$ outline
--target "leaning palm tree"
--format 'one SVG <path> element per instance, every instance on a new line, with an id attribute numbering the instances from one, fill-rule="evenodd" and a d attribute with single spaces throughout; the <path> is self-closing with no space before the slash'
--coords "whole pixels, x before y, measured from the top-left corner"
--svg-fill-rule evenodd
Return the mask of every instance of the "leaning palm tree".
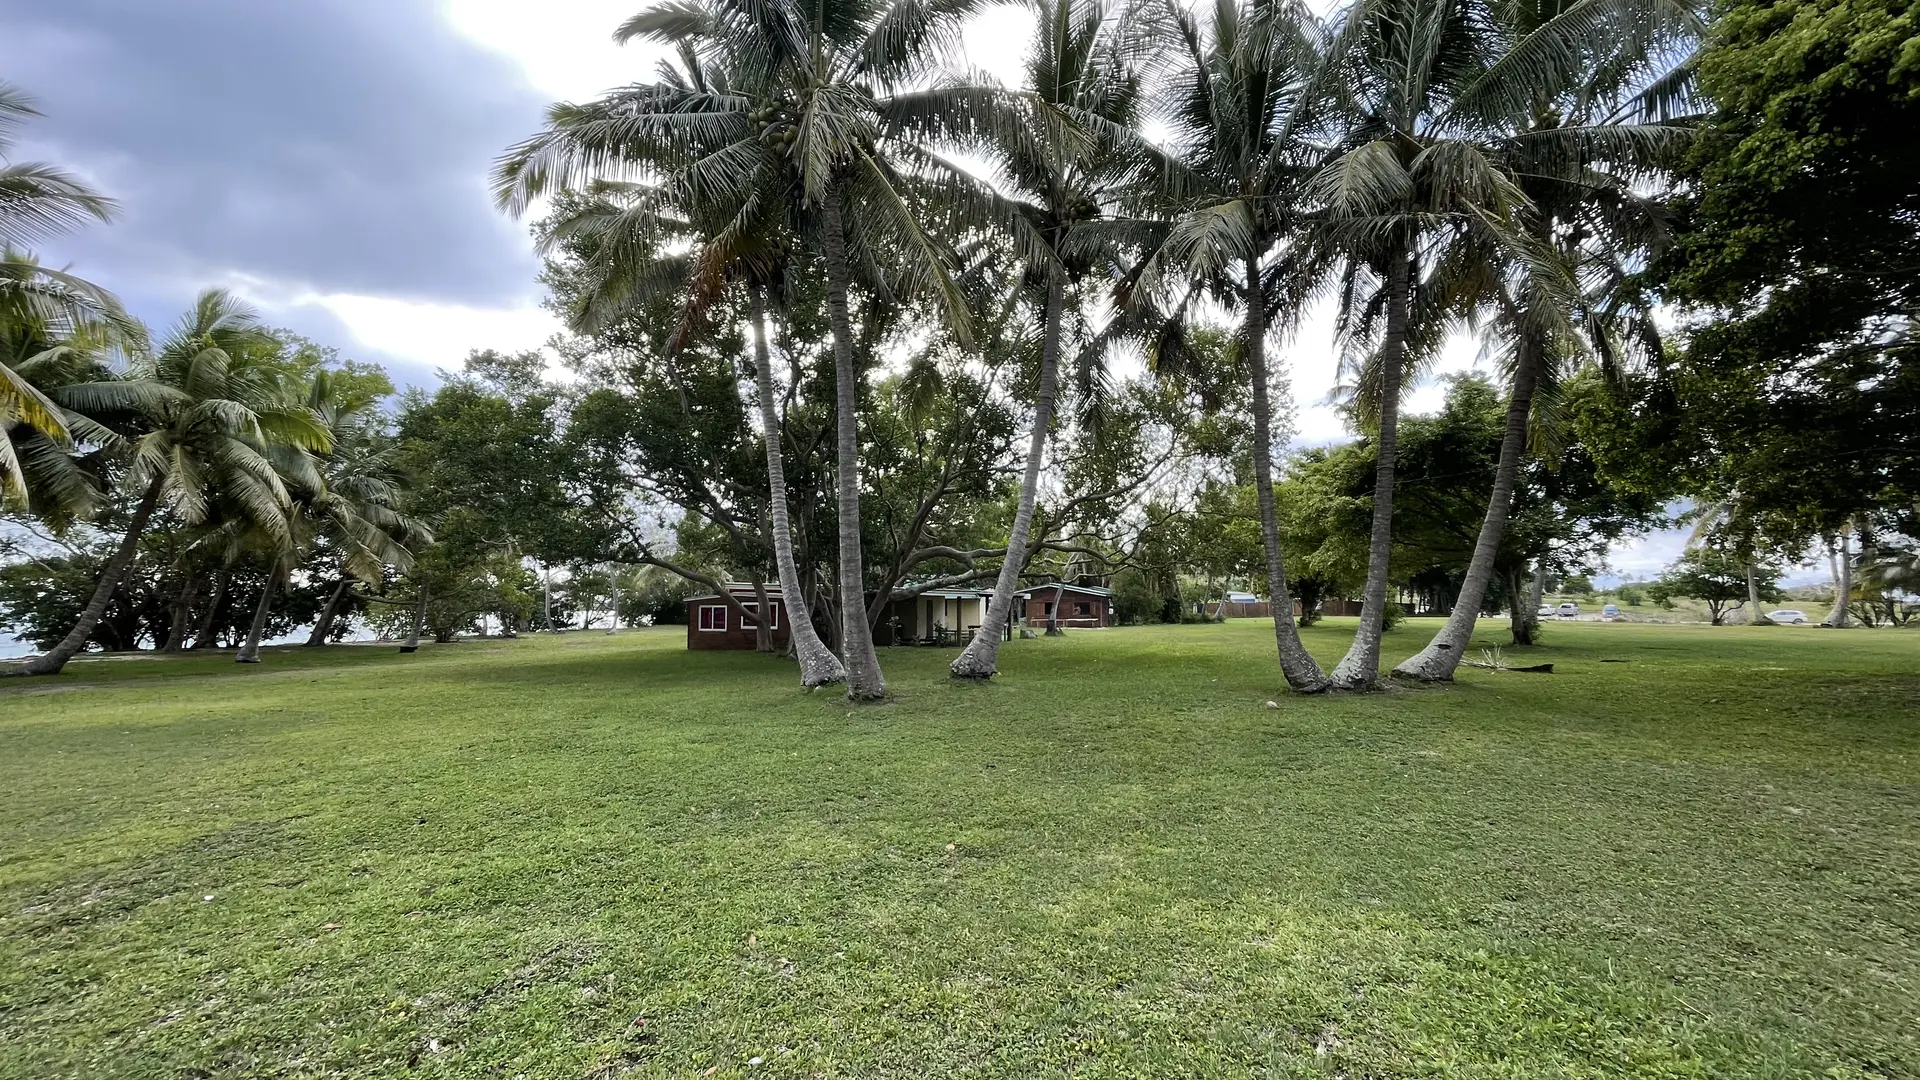
<path id="1" fill-rule="evenodd" d="M 949 669 L 956 678 L 991 678 L 1027 557 L 1039 482 L 1056 399 L 1070 290 L 1115 257 L 1114 241 L 1126 238 L 1128 223 L 1111 218 L 1104 211 L 1135 179 L 1146 148 L 1134 134 L 1144 75 L 1153 45 L 1140 22 L 1128 22 L 1129 7 L 1106 0 L 1029 0 L 1039 31 L 1028 55 L 1025 91 L 1008 103 L 1018 119 L 991 127 L 971 143 L 997 165 L 996 187 L 1008 193 L 998 203 L 999 217 L 1025 267 L 1025 275 L 1040 293 L 1041 353 L 1026 460 L 1006 550 L 981 627 Z"/>
<path id="2" fill-rule="evenodd" d="M 13 85 L 0 80 L 0 249 L 30 244 L 42 237 L 72 228 L 91 220 L 107 221 L 115 208 L 113 201 L 91 190 L 81 180 L 54 166 L 40 163 L 12 163 L 7 160 L 15 132 L 26 118 L 41 116 L 30 97 Z"/>
<path id="3" fill-rule="evenodd" d="M 274 363 L 279 346 L 247 307 L 220 289 L 204 292 L 151 359 L 137 360 L 129 373 L 153 389 L 138 434 L 130 439 L 130 461 L 123 480 L 136 499 L 126 533 L 103 567 L 94 592 L 71 632 L 53 649 L 12 673 L 30 675 L 55 674 L 84 646 L 130 566 L 141 537 L 155 510 L 164 505 L 189 525 L 205 519 L 213 492 L 219 492 L 277 539 L 289 536 L 291 498 L 270 454 L 273 445 L 322 452 L 330 445 L 324 424 L 285 387 L 280 369 Z"/>
<path id="4" fill-rule="evenodd" d="M 1241 314 L 1240 350 L 1251 392 L 1254 476 L 1279 665 L 1289 686 L 1312 693 L 1327 688 L 1327 677 L 1300 641 L 1282 555 L 1273 480 L 1271 379 L 1266 354 L 1271 309 L 1297 319 L 1308 283 L 1326 260 L 1320 253 L 1297 244 L 1275 253 L 1302 229 L 1312 178 L 1325 153 L 1315 141 L 1331 121 L 1316 27 L 1310 15 L 1292 5 L 1261 0 L 1218 0 L 1207 23 L 1169 1 L 1167 15 L 1179 47 L 1167 110 L 1180 171 L 1168 173 L 1164 188 L 1181 204 L 1163 238 L 1123 285 L 1122 298 L 1135 307 L 1158 295 L 1161 328 L 1154 336 L 1152 361 L 1161 372 L 1176 373 L 1184 366 L 1186 309 L 1203 293 Z"/>
<path id="5" fill-rule="evenodd" d="M 951 251 L 925 229 L 913 207 L 915 189 L 930 170 L 955 179 L 914 135 L 928 119 L 980 110 L 982 98 L 963 87 L 923 85 L 976 1 L 854 0 L 833 5 L 794 0 L 672 0 L 635 15 L 617 30 L 617 40 L 645 39 L 669 44 L 696 63 L 711 63 L 729 76 L 725 90 L 658 85 L 629 87 L 582 106 L 562 105 L 550 110 L 547 130 L 509 153 L 496 174 L 502 203 L 515 210 L 547 191 L 582 188 L 600 178 L 648 172 L 666 147 L 685 161 L 686 179 L 730 203 L 743 232 L 782 215 L 824 263 L 835 364 L 839 603 L 849 699 L 877 700 L 886 690 L 863 605 L 857 410 L 859 384 L 850 303 L 856 272 L 854 259 L 902 268 L 901 282 L 930 293 L 956 335 L 967 337 L 966 299 L 953 278 Z M 849 204 L 861 207 L 856 221 L 844 214 Z"/>
<path id="6" fill-rule="evenodd" d="M 767 336 L 767 297 L 780 292 L 790 271 L 792 244 L 778 189 L 769 191 L 764 211 L 742 218 L 735 198 L 702 186 L 698 165 L 705 155 L 687 159 L 670 141 L 633 151 L 654 155 L 658 180 L 652 184 L 602 182 L 552 224 L 546 245 L 572 240 L 583 242 L 589 285 L 577 309 L 568 313 L 570 328 L 583 333 L 601 329 L 631 307 L 664 297 L 681 306 L 681 323 L 668 347 L 678 348 L 700 325 L 728 286 L 741 285 L 747 294 L 754 378 L 768 470 L 770 529 L 777 573 L 788 614 L 789 640 L 800 667 L 802 687 L 810 688 L 846 681 L 846 667 L 821 638 L 806 607 L 792 541 L 782 437 Z M 726 91 L 727 72 L 716 65 L 687 57 L 661 63 L 660 84 L 682 93 L 712 94 Z M 785 173 L 778 146 L 764 141 L 746 153 L 759 153 L 761 180 L 777 185 Z"/>
<path id="7" fill-rule="evenodd" d="M 1513 40 L 1489 74 L 1468 89 L 1467 104 L 1484 108 L 1488 126 L 1506 131 L 1494 144 L 1534 208 L 1527 222 L 1541 248 L 1554 254 L 1550 265 L 1517 261 L 1491 291 L 1491 328 L 1506 345 L 1511 389 L 1495 484 L 1451 615 L 1424 650 L 1395 667 L 1394 675 L 1432 682 L 1450 680 L 1465 654 L 1498 557 L 1537 394 L 1551 399 L 1572 363 L 1592 352 L 1616 369 L 1638 346 L 1657 355 L 1659 337 L 1626 285 L 1627 269 L 1641 264 L 1665 239 L 1658 183 L 1685 143 L 1688 127 L 1670 114 L 1686 101 L 1693 51 L 1703 29 L 1693 11 L 1670 0 L 1629 0 L 1601 5 L 1588 1 L 1501 9 Z M 1518 98 L 1498 96 L 1504 70 L 1531 66 L 1544 74 Z M 1571 295 L 1566 286 L 1577 278 L 1588 287 Z"/>
<path id="8" fill-rule="evenodd" d="M 1499 23 L 1486 0 L 1360 0 L 1337 20 L 1326 44 L 1327 85 L 1340 93 L 1349 116 L 1340 151 L 1312 180 L 1317 206 L 1309 236 L 1312 245 L 1345 261 L 1340 290 L 1343 330 L 1360 365 L 1356 413 L 1372 426 L 1376 465 L 1367 574 L 1359 629 L 1329 680 L 1338 689 L 1363 690 L 1377 685 L 1391 551 L 1399 403 L 1410 365 L 1436 350 L 1445 318 L 1484 297 L 1493 255 L 1541 264 L 1549 261 L 1518 221 L 1530 208 L 1524 192 L 1509 174 L 1477 98 L 1521 96 L 1542 77 L 1534 67 L 1501 68 Z"/>
<path id="9" fill-rule="evenodd" d="M 305 643 L 311 647 L 326 643 L 353 582 L 380 584 L 388 567 L 404 573 L 413 565 L 412 549 L 432 541 L 431 529 L 405 511 L 406 476 L 397 463 L 398 444 L 380 430 L 372 402 L 344 400 L 334 380 L 324 371 L 315 377 L 307 403 L 329 430 L 331 446 L 318 460 L 318 489 L 299 502 L 314 534 L 325 539 L 330 549 L 338 553 L 340 578 Z"/>

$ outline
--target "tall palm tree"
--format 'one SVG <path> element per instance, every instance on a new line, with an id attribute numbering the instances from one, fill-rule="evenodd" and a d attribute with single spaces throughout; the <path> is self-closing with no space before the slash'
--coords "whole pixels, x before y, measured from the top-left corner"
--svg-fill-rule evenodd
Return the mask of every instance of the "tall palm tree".
<path id="1" fill-rule="evenodd" d="M 1341 152 L 1312 181 L 1318 205 L 1310 237 L 1315 246 L 1346 260 L 1341 290 L 1344 329 L 1361 360 L 1358 411 L 1373 427 L 1376 462 L 1368 567 L 1359 627 L 1348 651 L 1329 676 L 1335 689 L 1364 690 L 1377 685 L 1388 582 L 1396 467 L 1398 409 L 1410 362 L 1433 354 L 1446 318 L 1465 299 L 1485 294 L 1488 252 L 1539 262 L 1544 259 L 1517 220 L 1530 208 L 1524 193 L 1503 166 L 1480 100 L 1518 94 L 1536 84 L 1540 72 L 1531 68 L 1503 69 L 1496 64 L 1502 42 L 1487 0 L 1359 0 L 1336 20 L 1326 46 L 1327 86 L 1338 92 L 1349 115 Z"/>
<path id="2" fill-rule="evenodd" d="M 610 174 L 645 172 L 667 145 L 688 159 L 687 180 L 731 202 L 743 233 L 768 217 L 784 216 L 824 262 L 835 365 L 837 421 L 838 595 L 849 699 L 883 698 L 886 689 L 863 608 L 857 413 L 859 384 L 849 297 L 857 275 L 852 256 L 905 269 L 904 281 L 929 292 L 953 331 L 964 339 L 968 324 L 965 297 L 953 278 L 951 251 L 923 227 L 913 207 L 915 190 L 930 171 L 961 183 L 915 136 L 930 119 L 982 110 L 983 97 L 967 88 L 923 83 L 977 0 L 925 4 L 907 0 L 853 0 L 830 4 L 797 0 L 673 0 L 632 16 L 616 33 L 617 40 L 646 39 L 670 44 L 696 64 L 707 61 L 728 74 L 725 89 L 634 86 L 582 106 L 562 105 L 550 110 L 547 130 L 508 154 L 496 176 L 502 202 L 516 210 L 544 191 L 583 187 Z M 857 221 L 846 219 L 850 203 L 861 207 Z"/>
<path id="3" fill-rule="evenodd" d="M 1041 471 L 1058 390 L 1059 368 L 1070 291 L 1114 254 L 1113 243 L 1128 226 L 1105 216 L 1104 210 L 1134 180 L 1145 149 L 1134 133 L 1146 64 L 1153 47 L 1139 22 L 1129 23 L 1127 6 L 1107 0 L 1028 0 L 1039 29 L 1027 59 L 1024 93 L 1008 102 L 1017 120 L 993 125 L 972 145 L 987 152 L 997 167 L 996 186 L 1006 191 L 999 215 L 1029 278 L 1041 294 L 1041 357 L 1024 470 L 1006 550 L 991 599 L 977 633 L 949 668 L 956 678 L 991 678 L 996 672 L 997 654 L 1027 557 Z"/>
<path id="4" fill-rule="evenodd" d="M 1664 240 L 1664 218 L 1654 184 L 1685 142 L 1688 128 L 1668 115 L 1686 99 L 1694 47 L 1703 29 L 1694 11 L 1668 0 L 1632 0 L 1606 5 L 1557 1 L 1501 10 L 1513 41 L 1494 66 L 1495 70 L 1531 67 L 1542 73 L 1532 86 L 1514 85 L 1528 96 L 1501 98 L 1484 90 L 1501 87 L 1495 77 L 1475 82 L 1467 101 L 1484 103 L 1489 124 L 1506 130 L 1494 144 L 1534 209 L 1527 222 L 1541 248 L 1556 258 L 1543 278 L 1539 266 L 1521 261 L 1494 287 L 1492 329 L 1507 343 L 1512 387 L 1495 482 L 1454 609 L 1427 647 L 1395 668 L 1394 675 L 1432 682 L 1452 679 L 1471 637 L 1502 541 L 1537 392 L 1552 397 L 1569 363 L 1587 354 L 1581 329 L 1608 366 L 1618 366 L 1632 340 L 1657 350 L 1657 332 L 1642 323 L 1625 337 L 1617 331 L 1636 311 L 1624 305 L 1626 269 L 1642 260 Z M 1587 282 L 1585 293 L 1570 297 L 1563 284 L 1575 278 Z"/>
<path id="5" fill-rule="evenodd" d="M 1311 693 L 1326 689 L 1328 678 L 1300 641 L 1285 571 L 1273 482 L 1271 377 L 1266 355 L 1270 309 L 1294 319 L 1304 301 L 1300 283 L 1312 279 L 1319 253 L 1296 245 L 1276 258 L 1276 248 L 1300 232 L 1314 174 L 1325 153 L 1315 142 L 1330 119 L 1315 26 L 1310 16 L 1291 4 L 1260 0 L 1217 0 L 1205 23 L 1183 7 L 1169 2 L 1166 13 L 1179 51 L 1167 110 L 1181 171 L 1168 174 L 1167 191 L 1183 203 L 1163 237 L 1122 289 L 1132 304 L 1159 293 L 1173 313 L 1155 340 L 1153 361 L 1160 370 L 1177 371 L 1188 351 L 1184 346 L 1184 313 L 1197 294 L 1205 293 L 1242 315 L 1240 346 L 1251 394 L 1254 474 L 1279 666 L 1290 687 Z"/>
<path id="6" fill-rule="evenodd" d="M 125 483 L 138 496 L 124 536 L 103 567 L 94 592 L 72 631 L 53 649 L 12 673 L 30 675 L 55 674 L 82 648 L 123 580 L 150 517 L 163 504 L 189 524 L 205 519 L 213 492 L 222 493 L 277 540 L 290 536 L 291 497 L 269 453 L 273 445 L 318 452 L 330 446 L 325 425 L 285 388 L 281 370 L 273 362 L 279 347 L 248 308 L 221 289 L 204 292 L 151 359 L 137 360 L 130 373 L 154 389 L 142 419 L 143 429 L 132 441 Z"/>
<path id="7" fill-rule="evenodd" d="M 676 347 L 697 329 L 728 285 L 743 285 L 747 294 L 754 378 L 768 468 L 770 529 L 777 573 L 788 614 L 789 636 L 806 689 L 846 681 L 846 667 L 821 638 L 806 607 L 793 547 L 782 438 L 767 337 L 767 300 L 790 274 L 791 234 L 779 198 L 767 199 L 764 210 L 743 215 L 731 193 L 716 193 L 701 182 L 700 164 L 708 154 L 687 155 L 669 139 L 632 148 L 634 156 L 648 155 L 659 175 L 656 184 L 601 182 L 593 186 L 591 196 L 552 225 L 547 245 L 575 237 L 588 242 L 587 271 L 593 276 L 582 305 L 568 317 L 573 330 L 589 333 L 604 326 L 630 306 L 667 296 L 682 306 L 682 321 L 670 346 Z M 727 71 L 713 63 L 687 57 L 661 63 L 660 84 L 683 93 L 712 94 L 726 90 Z M 783 173 L 779 146 L 766 140 L 746 152 L 759 154 L 762 179 L 772 182 Z"/>
<path id="8" fill-rule="evenodd" d="M 108 221 L 116 206 L 112 200 L 91 190 L 81 180 L 54 166 L 40 163 L 13 163 L 7 160 L 15 132 L 27 118 L 41 116 L 30 97 L 17 87 L 0 80 L 0 249 L 30 244 L 45 236 L 70 229 L 91 220 Z"/>

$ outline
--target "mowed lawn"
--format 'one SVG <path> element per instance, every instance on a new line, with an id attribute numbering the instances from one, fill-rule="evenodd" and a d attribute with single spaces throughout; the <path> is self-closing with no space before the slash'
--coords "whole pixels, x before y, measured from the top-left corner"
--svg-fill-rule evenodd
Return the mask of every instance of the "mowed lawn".
<path id="1" fill-rule="evenodd" d="M 682 629 L 459 643 L 404 657 L 384 646 L 272 651 L 257 669 L 219 658 L 78 663 L 59 681 L 0 684 L 0 1077 L 178 1077 L 1915 1077 L 1920 1065 L 1920 632 L 1558 625 L 1526 661 L 1555 663 L 1554 675 L 1467 671 L 1454 687 L 1312 700 L 1280 695 L 1268 625 L 1090 630 L 1008 645 L 994 685 L 948 683 L 945 650 L 883 651 L 897 700 L 863 709 L 798 691 L 793 667 L 755 654 L 685 653 Z M 1322 658 L 1336 658 L 1352 625 L 1336 619 L 1308 636 Z M 1395 658 L 1420 644 L 1429 623 L 1390 634 Z"/>

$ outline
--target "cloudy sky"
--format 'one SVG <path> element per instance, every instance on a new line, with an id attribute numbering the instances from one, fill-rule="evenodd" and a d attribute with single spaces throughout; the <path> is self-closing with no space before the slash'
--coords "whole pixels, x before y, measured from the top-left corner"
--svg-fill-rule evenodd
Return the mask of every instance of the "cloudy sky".
<path id="1" fill-rule="evenodd" d="M 119 221 L 56 240 L 41 255 L 114 289 L 135 313 L 157 327 L 168 324 L 203 287 L 226 285 L 258 306 L 267 318 L 362 359 L 382 362 L 404 383 L 427 384 L 474 348 L 538 348 L 558 327 L 543 310 L 527 228 L 493 210 L 485 188 L 489 164 L 503 149 L 536 130 L 548 101 L 591 97 L 606 88 L 650 76 L 657 55 L 643 46 L 615 47 L 611 31 L 641 0 L 453 0 L 0 0 L 0 40 L 7 43 L 1 77 L 35 94 L 46 117 L 28 128 L 17 156 L 76 169 L 122 204 Z M 1325 398 L 1338 376 L 1328 319 L 1316 318 L 1286 347 L 1302 443 L 1323 444 L 1349 437 Z M 966 36 L 966 62 L 1015 80 L 1031 23 L 1025 12 L 1005 7 L 982 15 Z M 1678 540 L 1664 536 L 1615 554 L 1621 570 L 1650 571 L 1671 558 Z M 1473 368 L 1479 349 L 1466 339 L 1452 347 L 1441 371 Z M 1431 382 L 1412 393 L 1414 410 L 1437 406 L 1442 388 Z"/>

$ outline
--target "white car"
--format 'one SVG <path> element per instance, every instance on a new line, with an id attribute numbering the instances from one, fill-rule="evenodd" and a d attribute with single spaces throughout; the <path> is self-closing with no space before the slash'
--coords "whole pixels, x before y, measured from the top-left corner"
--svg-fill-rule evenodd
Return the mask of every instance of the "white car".
<path id="1" fill-rule="evenodd" d="M 1550 605 L 1541 605 L 1536 612 L 1537 618 L 1549 618 L 1554 617 L 1555 613 L 1554 607 Z"/>
<path id="2" fill-rule="evenodd" d="M 1808 623 L 1809 619 L 1804 611 L 1796 609 L 1781 609 L 1769 613 L 1766 617 L 1769 621 L 1779 624 L 1803 625 Z"/>
<path id="3" fill-rule="evenodd" d="M 1573 619 L 1579 616 L 1581 609 L 1577 603 L 1569 601 L 1561 603 L 1557 609 L 1557 616 L 1562 619 Z"/>

